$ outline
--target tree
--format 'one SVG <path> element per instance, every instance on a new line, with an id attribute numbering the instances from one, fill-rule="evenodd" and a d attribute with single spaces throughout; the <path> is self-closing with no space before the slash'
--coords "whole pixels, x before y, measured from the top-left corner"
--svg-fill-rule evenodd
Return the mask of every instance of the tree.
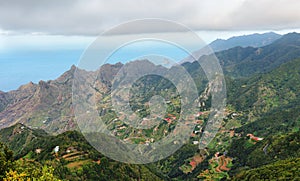
<path id="1" fill-rule="evenodd" d="M 47 181 L 60 181 L 60 180 L 56 178 L 53 174 L 54 169 L 52 167 L 44 166 L 43 166 L 42 170 L 35 170 L 40 173 L 38 174 L 40 175 L 35 175 L 31 173 L 27 173 L 23 172 L 19 173 L 16 171 L 10 170 L 10 171 L 6 173 L 6 177 L 2 180 L 5 181 L 28 181 L 32 180 Z"/>
<path id="2" fill-rule="evenodd" d="M 13 153 L 7 146 L 2 143 L 0 143 L 0 181 L 5 176 L 6 172 L 7 171 L 8 171 L 11 166 L 13 159 Z"/>
<path id="3" fill-rule="evenodd" d="M 40 164 L 40 163 L 30 160 L 17 160 L 6 174 L 6 178 L 3 179 L 7 181 L 13 180 L 24 181 L 25 181 L 33 179 L 41 181 L 59 181 L 55 175 L 54 177 L 54 168 L 50 166 Z"/>

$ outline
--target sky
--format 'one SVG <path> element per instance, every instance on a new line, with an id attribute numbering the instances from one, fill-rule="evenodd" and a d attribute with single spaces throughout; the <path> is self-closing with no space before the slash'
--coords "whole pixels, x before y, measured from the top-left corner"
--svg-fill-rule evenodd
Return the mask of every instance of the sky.
<path id="1" fill-rule="evenodd" d="M 294 31 L 300 32 L 300 15 L 299 10 L 300 0 L 183 0 L 153 0 L 149 1 L 143 0 L 91 0 L 87 1 L 79 0 L 62 0 L 58 1 L 36 0 L 12 0 L 8 1 L 0 0 L 0 90 L 7 91 L 15 89 L 22 84 L 32 81 L 36 83 L 40 80 L 54 79 L 70 68 L 72 64 L 78 64 L 82 54 L 89 45 L 96 40 L 99 35 L 122 23 L 145 18 L 154 18 L 167 20 L 184 25 L 199 35 L 204 42 L 209 43 L 218 38 L 226 39 L 233 36 L 256 33 L 273 32 L 283 34 Z M 140 26 L 127 26 L 120 31 L 116 30 L 108 36 L 129 36 L 133 34 L 146 34 L 155 31 L 161 33 L 176 33 L 177 29 L 171 26 L 162 26 L 158 23 L 152 27 Z M 199 47 L 194 46 L 195 50 Z"/>

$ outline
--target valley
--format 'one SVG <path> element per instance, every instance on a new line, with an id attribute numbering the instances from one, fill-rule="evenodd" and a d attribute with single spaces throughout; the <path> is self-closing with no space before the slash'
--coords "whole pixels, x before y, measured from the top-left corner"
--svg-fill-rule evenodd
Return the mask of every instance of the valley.
<path id="1" fill-rule="evenodd" d="M 202 136 L 211 132 L 205 130 L 211 111 L 211 86 L 203 71 L 197 62 L 187 62 L 182 64 L 195 82 L 198 90 L 198 96 L 195 102 L 197 106 L 196 112 L 189 110 L 191 117 L 187 118 L 182 118 L 183 103 L 179 93 L 175 86 L 167 80 L 159 76 L 146 76 L 136 81 L 130 91 L 130 100 L 129 104 L 136 117 L 128 117 L 127 112 L 117 110 L 112 103 L 112 94 L 119 95 L 119 110 L 126 106 L 122 92 L 114 89 L 113 77 L 126 65 L 121 63 L 104 65 L 99 70 L 92 72 L 86 72 L 73 66 L 56 80 L 41 81 L 37 84 L 29 83 L 16 90 L 7 92 L 0 92 L 0 141 L 8 147 L 0 146 L 0 151 L 4 153 L 3 164 L 10 164 L 10 170 L 0 167 L 0 179 L 17 174 L 26 178 L 33 176 L 43 175 L 43 169 L 52 174 L 53 179 L 70 180 L 121 180 L 234 180 L 267 179 L 264 175 L 270 175 L 269 179 L 279 178 L 286 179 L 299 178 L 300 139 L 300 90 L 299 84 L 300 76 L 300 33 L 290 33 L 279 37 L 269 34 L 275 39 L 266 44 L 258 44 L 258 46 L 237 46 L 222 50 L 216 53 L 221 63 L 225 76 L 227 92 L 227 103 L 221 125 L 212 141 L 205 148 L 199 149 L 199 143 Z M 187 140 L 182 147 L 166 158 L 148 164 L 131 164 L 119 162 L 109 158 L 96 150 L 86 139 L 87 132 L 81 132 L 79 124 L 76 120 L 75 115 L 76 111 L 81 111 L 72 100 L 72 86 L 75 72 L 84 72 L 83 78 L 92 82 L 94 77 L 98 77 L 93 86 L 88 85 L 93 94 L 80 95 L 78 100 L 83 99 L 96 102 L 93 108 L 101 120 L 107 127 L 111 134 L 126 143 L 147 146 L 151 146 L 176 130 L 176 125 L 183 121 L 187 125 L 192 127 Z M 146 59 L 130 63 L 140 67 L 140 71 L 149 68 L 158 68 Z M 151 106 L 151 101 L 159 101 L 161 97 L 166 101 L 156 107 Z M 167 72 L 168 68 L 158 67 L 160 71 Z M 149 126 L 149 121 L 153 121 L 151 115 L 155 116 L 156 120 Z M 166 110 L 164 114 L 160 115 L 155 111 Z M 157 100 L 152 99 L 154 95 L 158 95 Z M 134 122 L 140 118 L 143 122 Z M 149 127 L 136 127 L 133 123 L 137 125 Z M 35 174 L 34 169 L 39 170 Z M 172 145 L 178 144 L 173 141 Z"/>

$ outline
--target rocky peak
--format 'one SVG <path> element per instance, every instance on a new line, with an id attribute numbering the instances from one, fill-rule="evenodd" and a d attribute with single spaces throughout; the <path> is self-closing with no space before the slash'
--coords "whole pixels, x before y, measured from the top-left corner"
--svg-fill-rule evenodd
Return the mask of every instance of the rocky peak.
<path id="1" fill-rule="evenodd" d="M 33 90 L 35 87 L 37 85 L 32 82 L 30 82 L 24 85 L 20 86 L 18 90 L 23 91 L 29 90 Z"/>
<path id="2" fill-rule="evenodd" d="M 77 69 L 75 65 L 72 65 L 70 69 L 64 73 L 54 81 L 52 82 L 61 83 L 59 84 L 64 84 L 68 82 L 69 80 L 73 79 L 74 75 L 74 73 L 76 70 Z"/>

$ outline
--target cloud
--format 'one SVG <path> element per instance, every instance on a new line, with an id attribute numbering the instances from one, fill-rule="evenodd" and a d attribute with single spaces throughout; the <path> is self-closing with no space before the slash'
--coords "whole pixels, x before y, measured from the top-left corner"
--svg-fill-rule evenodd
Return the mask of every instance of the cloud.
<path id="1" fill-rule="evenodd" d="M 278 29 L 291 29 L 300 27 L 300 12 L 299 14 L 300 1 L 296 0 L 278 0 L 274 1 L 270 0 L 266 0 L 256 1 L 247 0 L 240 4 L 242 5 L 230 14 L 231 19 L 230 20 L 233 26 L 237 26 L 243 29 L 251 28 L 262 29 L 273 29 L 277 30 Z"/>
<path id="2" fill-rule="evenodd" d="M 0 1 L 0 29 L 11 32 L 26 33 L 35 33 L 40 32 L 50 34 L 73 35 L 97 35 L 106 30 L 121 23 L 135 19 L 152 18 L 160 18 L 178 22 L 186 25 L 192 29 L 197 31 L 202 30 L 210 30 L 271 29 L 275 29 L 300 28 L 300 13 L 298 13 L 298 7 L 300 7 L 300 1 L 296 0 L 276 0 L 278 1 L 264 0 L 257 1 L 251 0 L 187 0 L 171 0 L 167 1 L 155 0 L 148 1 L 144 0 L 92 0 L 88 1 L 72 0 L 50 1 L 43 0 L 39 1 L 33 0 L 21 1 L 12 0 L 10 1 Z M 146 32 L 149 28 L 137 27 L 128 27 L 127 32 Z M 162 27 L 160 31 L 173 31 L 170 27 Z"/>

